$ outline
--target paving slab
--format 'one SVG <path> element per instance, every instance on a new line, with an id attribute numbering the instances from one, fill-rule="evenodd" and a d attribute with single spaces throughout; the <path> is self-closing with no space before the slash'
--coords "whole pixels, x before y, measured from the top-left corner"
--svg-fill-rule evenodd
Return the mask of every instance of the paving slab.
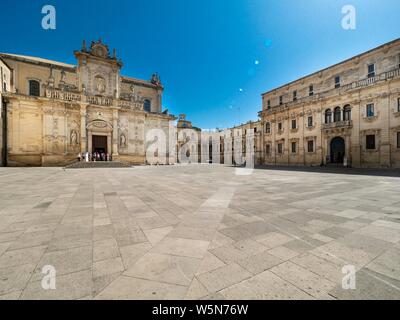
<path id="1" fill-rule="evenodd" d="M 398 299 L 400 247 L 400 178 L 391 175 L 345 174 L 338 171 L 257 169 L 244 173 L 231 167 L 219 165 L 140 166 L 133 168 L 65 170 L 58 168 L 0 168 L 0 299 L 266 299 Z M 343 266 L 354 266 L 357 272 L 357 290 L 347 291 L 342 288 Z M 44 290 L 40 284 L 45 275 L 41 272 L 44 265 L 55 266 L 57 290 Z"/>

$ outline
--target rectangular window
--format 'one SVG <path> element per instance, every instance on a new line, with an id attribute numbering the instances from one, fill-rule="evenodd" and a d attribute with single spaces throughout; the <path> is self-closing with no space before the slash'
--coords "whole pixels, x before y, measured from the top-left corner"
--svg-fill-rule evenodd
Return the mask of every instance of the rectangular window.
<path id="1" fill-rule="evenodd" d="M 281 122 L 279 122 L 278 125 L 278 131 L 282 131 L 282 129 L 283 127 Z"/>
<path id="2" fill-rule="evenodd" d="M 292 129 L 296 129 L 297 127 L 297 123 L 296 119 L 292 119 Z"/>
<path id="3" fill-rule="evenodd" d="M 397 148 L 399 148 L 400 150 L 400 132 L 397 132 Z"/>
<path id="4" fill-rule="evenodd" d="M 313 96 L 314 94 L 314 87 L 315 86 L 311 85 L 309 87 L 309 96 Z"/>
<path id="5" fill-rule="evenodd" d="M 367 135 L 366 138 L 366 148 L 367 150 L 371 150 L 375 149 L 375 135 Z"/>
<path id="6" fill-rule="evenodd" d="M 297 101 L 297 90 L 296 90 L 294 91 L 293 92 L 293 101 Z"/>
<path id="7" fill-rule="evenodd" d="M 367 117 L 373 117 L 374 115 L 374 104 L 368 104 L 366 107 L 366 111 Z"/>
<path id="8" fill-rule="evenodd" d="M 267 144 L 266 147 L 266 153 L 268 156 L 271 152 L 271 148 L 270 150 L 271 147 L 270 144 Z"/>
<path id="9" fill-rule="evenodd" d="M 397 111 L 400 112 L 400 96 L 397 100 Z"/>
<path id="10" fill-rule="evenodd" d="M 268 134 L 270 134 L 271 130 L 271 126 L 269 122 L 267 122 L 265 128 L 265 132 Z"/>
<path id="11" fill-rule="evenodd" d="M 375 64 L 372 64 L 368 65 L 368 78 L 376 77 L 375 76 Z"/>
<path id="12" fill-rule="evenodd" d="M 34 96 L 40 96 L 40 84 L 39 82 L 34 80 L 30 80 L 29 83 L 29 95 Z"/>
<path id="13" fill-rule="evenodd" d="M 282 105 L 283 103 L 283 96 L 280 96 L 279 99 L 279 105 Z"/>
<path id="14" fill-rule="evenodd" d="M 313 140 L 309 140 L 307 144 L 308 148 L 308 152 L 310 153 L 314 152 L 314 142 Z"/>
<path id="15" fill-rule="evenodd" d="M 291 145 L 291 151 L 292 153 L 296 153 L 297 149 L 297 143 L 296 142 L 292 142 Z"/>
<path id="16" fill-rule="evenodd" d="M 308 118 L 308 127 L 313 127 L 313 118 L 314 117 L 310 116 Z"/>
<path id="17" fill-rule="evenodd" d="M 336 76 L 335 79 L 335 88 L 339 88 L 341 84 L 341 81 L 340 76 Z"/>
<path id="18" fill-rule="evenodd" d="M 278 153 L 278 154 L 282 154 L 283 152 L 283 145 L 284 144 L 280 143 L 277 145 L 278 151 L 277 149 Z"/>
<path id="19" fill-rule="evenodd" d="M 268 111 L 271 107 L 271 103 L 269 99 L 267 102 L 267 109 Z"/>

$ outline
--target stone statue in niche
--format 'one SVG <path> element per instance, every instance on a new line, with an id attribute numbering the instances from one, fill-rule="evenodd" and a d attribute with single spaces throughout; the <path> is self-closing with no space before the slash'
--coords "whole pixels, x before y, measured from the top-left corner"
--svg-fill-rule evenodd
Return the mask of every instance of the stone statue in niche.
<path id="1" fill-rule="evenodd" d="M 120 147 L 122 148 L 126 148 L 126 138 L 124 134 L 121 134 L 120 137 Z"/>
<path id="2" fill-rule="evenodd" d="M 104 93 L 106 90 L 106 82 L 104 78 L 100 76 L 97 76 L 95 80 L 96 88 L 98 93 Z"/>
<path id="3" fill-rule="evenodd" d="M 130 88 L 131 93 L 130 94 L 131 101 L 135 101 L 139 100 L 139 92 L 137 92 L 135 87 L 133 84 Z"/>
<path id="4" fill-rule="evenodd" d="M 48 80 L 48 86 L 53 88 L 54 86 L 55 80 L 53 74 L 53 69 L 51 66 L 50 70 L 50 74 Z"/>
<path id="5" fill-rule="evenodd" d="M 66 72 L 63 70 L 62 69 L 61 74 L 60 84 L 65 84 L 66 82 Z"/>
<path id="6" fill-rule="evenodd" d="M 78 135 L 76 131 L 74 130 L 72 130 L 70 135 L 70 139 L 71 145 L 75 145 L 78 144 Z"/>

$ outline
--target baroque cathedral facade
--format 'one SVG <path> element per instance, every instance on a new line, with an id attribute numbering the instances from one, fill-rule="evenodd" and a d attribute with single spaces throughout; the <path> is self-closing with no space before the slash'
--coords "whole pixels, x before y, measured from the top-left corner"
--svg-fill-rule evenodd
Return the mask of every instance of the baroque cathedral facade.
<path id="1" fill-rule="evenodd" d="M 158 75 L 154 74 L 149 81 L 142 80 L 121 75 L 122 62 L 117 58 L 115 50 L 111 53 L 107 45 L 98 40 L 87 46 L 84 40 L 81 50 L 73 52 L 77 61 L 76 66 L 34 57 L 10 54 L 0 54 L 2 85 L 0 95 L 2 114 L 2 164 L 10 166 L 53 166 L 65 165 L 74 161 L 78 154 L 98 152 L 109 154 L 113 159 L 135 164 L 147 164 L 146 149 L 146 137 L 148 132 L 157 128 L 164 132 L 167 143 L 166 157 L 169 164 L 175 163 L 174 151 L 168 151 L 168 141 L 176 133 L 173 124 L 175 117 L 162 110 L 162 100 L 163 86 Z"/>

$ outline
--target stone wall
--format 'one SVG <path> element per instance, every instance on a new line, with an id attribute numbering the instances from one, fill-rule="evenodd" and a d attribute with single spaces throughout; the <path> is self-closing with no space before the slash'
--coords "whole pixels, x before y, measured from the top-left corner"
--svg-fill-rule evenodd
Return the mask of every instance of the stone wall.
<path id="1" fill-rule="evenodd" d="M 400 151 L 397 147 L 397 134 L 400 130 L 400 111 L 398 107 L 398 100 L 400 96 L 400 39 L 329 68 L 288 84 L 263 95 L 263 110 L 260 114 L 263 128 L 262 140 L 264 164 L 292 165 L 319 165 L 331 162 L 331 144 L 333 138 L 340 137 L 345 141 L 345 153 L 347 164 L 356 167 L 400 167 Z M 375 149 L 367 149 L 366 140 L 368 135 L 375 135 Z M 368 64 L 375 64 L 375 76 L 367 77 Z M 350 121 L 344 121 L 344 107 L 351 109 L 351 117 Z M 368 116 L 366 109 L 369 104 L 374 104 L 374 116 Z M 334 109 L 340 107 L 340 121 L 334 122 Z M 326 123 L 326 110 L 332 110 L 332 123 Z M 335 88 L 335 76 L 340 76 L 340 86 Z M 308 143 L 311 139 L 314 146 L 313 151 L 308 150 Z M 314 95 L 309 95 L 309 85 L 314 85 Z M 278 143 L 282 144 L 282 153 L 278 153 Z M 296 150 L 292 153 L 292 142 L 296 146 Z M 308 118 L 312 116 L 312 122 L 310 127 Z M 295 90 L 297 94 L 297 100 L 293 99 Z M 283 130 L 278 129 L 280 122 Z M 279 102 L 282 95 L 282 105 Z"/>

